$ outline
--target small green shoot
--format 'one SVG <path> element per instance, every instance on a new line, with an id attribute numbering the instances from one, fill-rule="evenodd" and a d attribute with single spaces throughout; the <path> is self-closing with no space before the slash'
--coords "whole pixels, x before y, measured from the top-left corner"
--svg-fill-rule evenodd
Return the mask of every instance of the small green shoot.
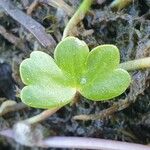
<path id="1" fill-rule="evenodd" d="M 94 101 L 98 101 L 107 100 L 115 97 L 123 93 L 129 85 L 131 81 L 130 75 L 123 69 L 119 68 L 119 62 L 120 60 L 119 51 L 117 47 L 113 45 L 101 45 L 95 48 L 89 52 L 89 49 L 86 43 L 74 37 L 67 37 L 58 44 L 55 50 L 54 55 L 54 59 L 46 53 L 39 51 L 35 51 L 31 53 L 30 58 L 25 59 L 20 66 L 20 74 L 23 82 L 26 86 L 22 89 L 21 94 L 21 98 L 24 103 L 32 107 L 48 109 L 61 107 L 71 102 L 74 98 L 77 92 L 78 92 L 85 97 Z"/>
<path id="2" fill-rule="evenodd" d="M 114 0 L 110 5 L 110 6 L 112 9 L 120 11 L 122 9 L 128 6 L 132 1 L 133 0 Z"/>

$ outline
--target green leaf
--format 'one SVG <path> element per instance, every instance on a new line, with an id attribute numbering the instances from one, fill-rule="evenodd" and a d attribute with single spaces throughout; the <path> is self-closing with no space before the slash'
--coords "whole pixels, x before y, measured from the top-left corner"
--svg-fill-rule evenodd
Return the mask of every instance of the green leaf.
<path id="1" fill-rule="evenodd" d="M 107 100 L 115 97 L 123 93 L 129 85 L 130 83 L 130 77 L 128 73 L 125 70 L 121 69 L 115 69 L 114 71 L 110 72 L 105 76 L 100 76 L 100 79 L 97 75 L 97 78 L 96 78 L 90 82 L 86 84 L 86 82 L 82 87 L 80 91 L 82 95 L 89 99 L 96 101 Z M 90 80 L 90 78 L 86 79 L 89 80 Z M 92 80 L 92 77 L 91 78 Z"/>
<path id="2" fill-rule="evenodd" d="M 99 76 L 104 76 L 110 72 L 111 71 L 118 67 L 119 62 L 120 60 L 119 51 L 117 47 L 113 45 L 107 45 L 109 44 L 105 45 L 98 46 L 95 48 L 90 52 L 86 61 L 86 76 L 89 78 L 95 79 L 96 78 L 102 78 Z"/>
<path id="3" fill-rule="evenodd" d="M 24 103 L 32 107 L 39 108 L 47 109 L 54 108 L 58 108 L 63 106 L 71 102 L 72 101 L 75 94 L 76 90 L 72 88 L 66 87 L 65 86 L 53 83 L 48 83 L 51 85 L 49 86 L 45 85 L 47 84 L 37 85 L 30 85 L 23 88 L 21 92 L 21 98 Z"/>
<path id="4" fill-rule="evenodd" d="M 22 101 L 28 105 L 33 107 L 44 108 L 50 108 L 59 107 L 64 105 L 68 103 L 72 100 L 74 96 L 76 91 L 75 89 L 70 87 L 67 81 L 68 81 L 67 77 L 65 76 L 55 63 L 53 59 L 47 54 L 43 52 L 37 51 L 35 51 L 31 53 L 30 58 L 27 59 L 22 62 L 20 68 L 20 73 L 22 80 L 27 86 L 22 89 L 21 93 L 21 97 Z"/>
<path id="5" fill-rule="evenodd" d="M 89 49 L 85 42 L 78 39 L 79 38 L 72 37 L 68 37 L 59 43 L 55 50 L 54 57 L 58 66 L 66 73 L 70 76 L 72 84 L 77 87 L 78 87 L 80 83 L 80 79 L 84 71 L 85 67 L 85 62 L 87 57 L 89 53 Z"/>
<path id="6" fill-rule="evenodd" d="M 110 99 L 119 95 L 124 92 L 129 85 L 131 81 L 130 76 L 127 71 L 126 71 L 122 69 L 118 69 L 119 61 L 120 57 L 119 56 L 119 51 L 116 46 L 112 45 L 102 45 L 93 49 L 90 53 L 87 59 L 86 64 L 87 72 L 82 76 L 81 80 L 81 84 L 80 91 L 82 95 L 89 99 L 97 101 Z"/>
<path id="7" fill-rule="evenodd" d="M 76 93 L 79 92 L 85 97 L 92 100 L 97 101 L 110 99 L 119 95 L 123 93 L 129 85 L 131 81 L 130 76 L 127 71 L 122 69 L 118 68 L 120 59 L 119 52 L 116 46 L 112 45 L 102 45 L 95 48 L 90 52 L 85 42 L 81 41 L 74 37 L 68 37 L 59 43 L 55 50 L 54 56 L 55 60 L 50 56 L 44 52 L 36 51 L 32 52 L 29 58 L 23 61 L 20 66 L 20 72 L 21 78 L 23 82 L 26 86 L 22 89 L 21 94 L 21 98 L 23 102 L 30 106 L 40 108 L 55 108 L 63 106 L 67 104 L 72 101 Z"/>

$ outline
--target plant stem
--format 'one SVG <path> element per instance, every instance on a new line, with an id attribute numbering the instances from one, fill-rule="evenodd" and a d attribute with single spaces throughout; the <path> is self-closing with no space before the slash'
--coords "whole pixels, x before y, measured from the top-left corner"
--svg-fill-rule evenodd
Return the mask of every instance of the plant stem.
<path id="1" fill-rule="evenodd" d="M 150 57 L 146 57 L 146 58 L 139 59 L 125 62 L 120 64 L 119 67 L 128 71 L 136 70 L 141 69 L 143 69 L 150 68 Z"/>
<path id="2" fill-rule="evenodd" d="M 90 8 L 91 4 L 92 4 L 93 0 L 84 0 L 78 9 L 72 17 L 68 23 L 65 29 L 64 30 L 63 36 L 62 39 L 63 39 L 69 35 L 71 34 L 71 32 L 74 28 L 84 17 L 87 12 Z"/>
<path id="3" fill-rule="evenodd" d="M 150 150 L 150 146 L 139 144 L 124 142 L 116 141 L 112 140 L 108 140 L 95 138 L 77 137 L 65 137 L 59 136 L 61 137 L 55 136 L 56 137 L 52 137 L 42 140 L 39 144 L 38 141 L 36 147 L 47 148 L 66 148 L 73 149 L 71 148 L 84 149 L 93 149 L 113 150 L 146 150 Z M 15 140 L 14 135 L 14 131 L 10 129 L 5 130 L 1 131 L 0 130 L 0 135 L 11 138 Z"/>
<path id="4" fill-rule="evenodd" d="M 46 139 L 41 142 L 41 146 L 39 145 L 41 147 L 49 147 L 62 148 L 66 148 L 73 149 L 71 148 L 86 149 L 92 149 L 115 150 L 146 150 L 150 150 L 150 147 L 145 145 L 131 143 L 125 142 L 115 141 L 111 140 L 107 140 L 95 138 L 76 137 L 51 137 L 47 139 Z"/>
<path id="5" fill-rule="evenodd" d="M 91 120 L 96 120 L 101 119 L 101 120 L 109 116 L 118 111 L 122 110 L 126 108 L 130 105 L 130 101 L 129 103 L 128 99 L 123 100 L 119 101 L 110 107 L 101 111 L 101 112 L 97 114 L 83 115 L 85 114 L 74 116 L 73 119 L 78 120 L 86 121 Z"/>
<path id="6" fill-rule="evenodd" d="M 63 0 L 39 0 L 40 3 L 44 3 L 53 7 L 57 9 L 57 8 L 61 8 L 62 9 L 70 16 L 72 15 L 74 11 L 71 6 L 70 6 Z"/>
<path id="7" fill-rule="evenodd" d="M 21 102 L 19 103 L 18 103 L 15 105 L 9 106 L 5 108 L 1 113 L 0 111 L 0 117 L 8 113 L 13 112 L 27 108 L 27 105 L 26 105 Z M 1 108 L 0 107 L 0 109 L 1 109 Z"/>
<path id="8" fill-rule="evenodd" d="M 80 99 L 80 95 L 81 96 L 79 92 L 77 91 L 71 103 L 69 104 L 72 106 L 77 103 L 78 103 Z"/>
<path id="9" fill-rule="evenodd" d="M 61 108 L 53 108 L 55 109 L 46 110 L 39 114 L 35 116 L 25 120 L 24 121 L 30 124 L 34 124 L 42 121 L 46 119 L 60 109 Z"/>
<path id="10" fill-rule="evenodd" d="M 129 5 L 132 1 L 133 0 L 114 0 L 110 5 L 111 8 L 116 10 L 120 10 L 119 11 Z"/>

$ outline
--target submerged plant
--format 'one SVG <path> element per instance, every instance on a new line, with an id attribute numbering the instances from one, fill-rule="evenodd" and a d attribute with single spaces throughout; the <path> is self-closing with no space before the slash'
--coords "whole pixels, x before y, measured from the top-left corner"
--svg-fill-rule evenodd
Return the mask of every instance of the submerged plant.
<path id="1" fill-rule="evenodd" d="M 57 108 L 65 105 L 71 102 L 74 98 L 77 93 L 79 93 L 85 97 L 94 101 L 98 101 L 107 100 L 115 97 L 123 93 L 129 85 L 131 80 L 130 76 L 126 70 L 119 68 L 119 62 L 120 60 L 119 51 L 117 47 L 113 45 L 101 45 L 95 48 L 89 52 L 89 49 L 85 42 L 78 39 L 74 37 L 67 37 L 58 44 L 55 50 L 54 55 L 54 59 L 46 53 L 39 51 L 35 51 L 31 53 L 30 58 L 25 59 L 20 66 L 20 74 L 23 82 L 26 86 L 22 89 L 21 94 L 21 98 L 24 103 L 32 107 L 48 109 L 53 108 Z"/>

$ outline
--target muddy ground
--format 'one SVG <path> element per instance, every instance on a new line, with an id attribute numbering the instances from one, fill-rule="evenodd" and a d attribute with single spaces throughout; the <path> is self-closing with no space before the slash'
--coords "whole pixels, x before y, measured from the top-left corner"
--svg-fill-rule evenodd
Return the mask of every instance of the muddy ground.
<path id="1" fill-rule="evenodd" d="M 150 103 L 149 70 L 144 70 L 140 71 L 136 71 L 130 72 L 133 81 L 130 87 L 122 95 L 111 101 L 105 102 L 95 102 L 89 101 L 82 97 L 76 105 L 64 107 L 51 117 L 41 123 L 42 126 L 47 132 L 45 136 L 54 135 L 79 136 L 93 137 L 138 143 L 146 144 L 150 144 Z M 150 56 L 150 4 L 149 0 L 138 0 L 136 1 L 126 8 L 118 12 L 114 12 L 108 8 L 111 0 L 108 0 L 101 5 L 97 3 L 93 4 L 90 12 L 87 14 L 82 23 L 78 24 L 78 37 L 83 40 L 92 48 L 98 45 L 107 43 L 116 45 L 120 49 L 121 57 L 121 62 L 135 59 Z M 4 36 L 0 35 L 0 95 L 1 99 L 0 103 L 9 99 L 19 102 L 21 101 L 16 95 L 16 90 L 21 89 L 23 86 L 20 79 L 18 71 L 19 65 L 24 58 L 28 57 L 32 50 L 42 50 L 52 55 L 52 49 L 44 49 L 31 34 L 12 18 L 4 13 L 0 10 L 0 26 L 3 26 L 6 30 L 19 38 L 23 43 L 24 47 L 19 47 L 9 42 Z M 63 11 L 47 5 L 41 5 L 32 12 L 31 16 L 45 27 L 47 33 L 51 34 L 57 43 L 60 41 L 64 28 L 70 17 Z M 96 114 L 103 110 L 108 108 L 118 101 L 122 101 L 127 98 L 129 100 L 130 106 L 123 110 L 119 111 L 119 110 L 106 118 L 92 121 L 76 121 L 72 119 L 73 116 L 81 114 Z M 0 130 L 12 127 L 16 122 L 40 113 L 43 110 L 30 108 L 27 108 L 20 111 L 8 113 L 0 118 Z M 20 145 L 9 139 L 0 137 L 0 149 L 15 149 L 24 150 L 29 148 Z M 26 8 L 21 0 L 13 0 L 14 4 L 23 11 L 26 12 Z M 81 1 L 71 0 L 67 0 L 68 4 L 75 10 Z M 33 0 L 29 0 L 29 5 Z"/>

